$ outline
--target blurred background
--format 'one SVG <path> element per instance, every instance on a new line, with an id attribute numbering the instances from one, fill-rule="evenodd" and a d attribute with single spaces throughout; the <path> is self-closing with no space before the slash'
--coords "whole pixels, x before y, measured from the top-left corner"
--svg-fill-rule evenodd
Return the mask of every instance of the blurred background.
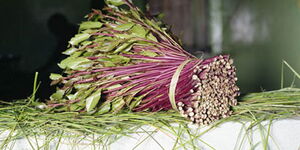
<path id="1" fill-rule="evenodd" d="M 150 14 L 156 14 L 163 13 L 165 22 L 171 26 L 173 31 L 182 41 L 186 50 L 200 57 L 206 57 L 222 53 L 229 54 L 234 58 L 237 69 L 237 74 L 239 78 L 238 83 L 241 89 L 242 93 L 255 92 L 266 90 L 280 89 L 281 78 L 282 60 L 286 60 L 296 71 L 300 72 L 300 0 L 228 0 L 224 1 L 220 0 L 134 0 L 135 4 L 145 11 L 148 6 Z M 59 73 L 61 72 L 56 64 L 65 57 L 60 53 L 66 49 L 67 43 L 72 36 L 77 33 L 79 23 L 85 20 L 84 16 L 89 13 L 92 8 L 101 9 L 104 5 L 103 0 L 53 0 L 49 1 L 45 0 L 2 0 L 0 3 L 0 16 L 1 20 L 0 27 L 1 32 L 0 39 L 0 99 L 10 99 L 25 98 L 31 95 L 34 76 L 34 72 L 38 71 L 41 85 L 37 96 L 43 99 L 48 98 L 50 94 L 54 91 L 54 87 L 49 87 L 50 81 L 48 77 L 51 72 Z M 285 66 L 284 71 L 284 86 L 289 86 L 293 83 L 294 75 Z M 300 82 L 296 80 L 294 84 L 299 86 Z"/>

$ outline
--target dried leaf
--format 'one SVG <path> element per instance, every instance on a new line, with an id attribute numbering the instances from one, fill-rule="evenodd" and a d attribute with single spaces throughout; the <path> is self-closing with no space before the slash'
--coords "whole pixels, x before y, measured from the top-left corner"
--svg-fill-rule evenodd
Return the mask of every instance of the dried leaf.
<path id="1" fill-rule="evenodd" d="M 77 45 L 81 42 L 89 38 L 90 36 L 90 34 L 86 33 L 82 33 L 80 34 L 76 34 L 75 37 L 71 38 L 72 39 L 68 42 L 72 45 Z"/>
<path id="2" fill-rule="evenodd" d="M 91 85 L 91 83 L 85 83 L 81 84 L 76 84 L 75 83 L 74 88 L 78 90 L 79 89 L 86 89 L 90 87 Z"/>
<path id="3" fill-rule="evenodd" d="M 158 55 L 158 54 L 152 51 L 144 50 L 145 51 L 141 51 L 140 54 L 145 56 L 154 57 Z"/>
<path id="4" fill-rule="evenodd" d="M 86 108 L 87 112 L 89 112 L 93 110 L 98 103 L 101 97 L 101 89 L 99 89 L 96 91 L 86 99 Z"/>
<path id="5" fill-rule="evenodd" d="M 119 6 L 125 4 L 123 0 L 106 0 L 106 2 L 109 6 L 110 5 Z M 110 7 L 111 7 L 112 6 L 110 6 Z"/>
<path id="6" fill-rule="evenodd" d="M 76 70 L 77 69 L 81 66 L 79 65 L 87 62 L 90 62 L 90 60 L 86 58 L 80 57 L 69 57 L 65 59 L 58 64 L 60 68 L 64 69 L 68 68 Z"/>
<path id="7" fill-rule="evenodd" d="M 122 109 L 125 104 L 125 102 L 122 97 L 118 97 L 117 99 L 113 100 L 112 105 L 112 110 L 110 110 L 114 113 L 116 113 Z"/>
<path id="8" fill-rule="evenodd" d="M 92 44 L 94 42 L 90 41 L 84 41 L 79 45 L 84 46 L 86 46 Z"/>
<path id="9" fill-rule="evenodd" d="M 115 30 L 120 31 L 126 31 L 132 28 L 135 24 L 130 22 L 129 23 L 121 24 L 115 27 Z"/>
<path id="10" fill-rule="evenodd" d="M 128 48 L 131 49 L 132 45 L 134 42 L 128 42 L 126 43 L 125 43 L 118 47 L 114 52 L 115 53 L 117 53 L 128 50 Z"/>
<path id="11" fill-rule="evenodd" d="M 107 101 L 103 103 L 100 107 L 97 113 L 97 115 L 103 114 L 109 112 L 111 109 L 111 102 L 109 101 Z"/>
<path id="12" fill-rule="evenodd" d="M 106 61 L 102 64 L 106 67 L 112 67 L 117 66 L 112 62 L 110 61 Z"/>
<path id="13" fill-rule="evenodd" d="M 63 75 L 58 74 L 52 73 L 50 75 L 50 79 L 53 80 L 57 80 L 63 77 L 61 76 Z"/>
<path id="14" fill-rule="evenodd" d="M 111 62 L 120 64 L 127 63 L 130 61 L 130 58 L 119 55 L 111 55 L 107 56 L 109 57 Z"/>
<path id="15" fill-rule="evenodd" d="M 157 42 L 157 38 L 154 36 L 153 35 L 151 32 L 149 32 L 146 37 L 147 37 L 147 39 Z"/>
<path id="16" fill-rule="evenodd" d="M 102 27 L 103 24 L 100 22 L 89 21 L 81 23 L 79 29 L 80 31 L 83 30 L 87 29 L 98 28 Z"/>
<path id="17" fill-rule="evenodd" d="M 63 54 L 67 55 L 71 55 L 73 53 L 78 49 L 74 47 L 72 47 L 63 52 Z"/>
<path id="18" fill-rule="evenodd" d="M 50 99 L 53 100 L 61 100 L 65 92 L 64 90 L 57 90 L 55 93 L 50 96 Z"/>
<path id="19" fill-rule="evenodd" d="M 141 25 L 137 24 L 138 25 L 134 25 L 130 30 L 131 31 L 133 35 L 143 38 L 145 38 L 145 37 L 147 33 L 147 32 Z"/>

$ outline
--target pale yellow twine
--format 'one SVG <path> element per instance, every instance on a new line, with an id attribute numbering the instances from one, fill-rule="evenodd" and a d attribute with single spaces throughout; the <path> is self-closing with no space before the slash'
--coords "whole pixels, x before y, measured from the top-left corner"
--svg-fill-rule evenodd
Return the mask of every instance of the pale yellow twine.
<path id="1" fill-rule="evenodd" d="M 172 106 L 173 109 L 178 111 L 176 104 L 175 98 L 175 94 L 176 88 L 179 78 L 181 72 L 185 65 L 191 61 L 191 59 L 187 60 L 186 60 L 178 66 L 174 74 L 173 74 L 169 88 L 169 94 L 168 92 L 170 102 Z"/>

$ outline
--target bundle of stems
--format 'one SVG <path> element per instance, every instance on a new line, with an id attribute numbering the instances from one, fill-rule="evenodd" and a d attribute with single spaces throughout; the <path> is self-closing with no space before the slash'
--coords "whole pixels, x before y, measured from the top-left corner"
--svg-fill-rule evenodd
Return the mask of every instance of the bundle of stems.
<path id="1" fill-rule="evenodd" d="M 229 107 L 237 105 L 236 97 L 239 95 L 239 89 L 235 84 L 237 80 L 233 60 L 227 55 L 221 55 L 206 59 L 199 59 L 185 51 L 177 41 L 172 37 L 167 28 L 159 21 L 154 18 L 144 15 L 141 11 L 128 0 L 107 0 L 108 7 L 104 8 L 103 12 L 99 10 L 95 10 L 87 16 L 88 20 L 80 24 L 79 33 L 72 38 L 69 42 L 70 46 L 68 50 L 64 52 L 68 57 L 60 62 L 59 65 L 64 71 L 63 75 L 57 74 L 51 74 L 52 84 L 58 84 L 59 88 L 50 98 L 46 107 L 54 108 L 59 112 L 66 111 L 70 111 L 93 114 L 116 113 L 124 109 L 128 109 L 132 111 L 149 111 L 154 112 L 162 110 L 166 111 L 172 109 L 178 110 L 183 116 L 195 123 L 205 125 L 209 124 L 217 120 L 228 117 L 232 112 Z"/>
<path id="2" fill-rule="evenodd" d="M 233 62 L 228 55 L 221 55 L 206 59 L 199 59 L 186 52 L 160 21 L 145 15 L 128 0 L 106 0 L 108 5 L 103 12 L 95 10 L 87 16 L 88 20 L 80 25 L 79 33 L 69 41 L 70 46 L 68 50 L 63 53 L 70 56 L 60 62 L 59 66 L 64 70 L 63 74 L 51 74 L 52 84 L 58 84 L 57 90 L 45 104 L 35 99 L 37 75 L 34 84 L 33 95 L 28 99 L 11 102 L 0 101 L 0 127 L 1 133 L 8 131 L 8 135 L 2 140 L 1 149 L 6 148 L 10 142 L 22 137 L 36 137 L 44 134 L 49 140 L 69 136 L 85 136 L 98 135 L 97 139 L 94 139 L 93 143 L 97 142 L 104 145 L 108 145 L 123 136 L 129 136 L 133 133 L 138 133 L 143 126 L 151 126 L 160 131 L 176 135 L 174 149 L 189 144 L 195 146 L 192 141 L 203 134 L 191 135 L 187 123 L 191 121 L 199 125 L 206 125 L 211 124 L 209 130 L 226 121 L 252 121 L 254 126 L 264 120 L 294 117 L 300 115 L 300 89 L 294 88 L 286 88 L 274 91 L 247 94 L 237 102 L 236 98 L 239 94 L 239 89 L 235 84 L 237 79 Z M 173 122 L 179 124 L 188 134 L 190 139 L 178 132 L 178 126 L 173 126 Z M 299 74 L 292 70 L 300 79 Z M 46 147 L 43 145 L 38 148 Z M 147 134 L 151 134 L 143 130 Z"/>

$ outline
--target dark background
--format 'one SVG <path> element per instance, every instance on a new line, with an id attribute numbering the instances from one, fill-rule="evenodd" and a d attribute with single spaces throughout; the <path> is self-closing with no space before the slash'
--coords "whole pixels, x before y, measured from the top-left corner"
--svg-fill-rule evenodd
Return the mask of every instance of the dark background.
<path id="1" fill-rule="evenodd" d="M 212 1 L 206 0 L 134 0 L 143 10 L 148 2 L 151 14 L 156 14 L 162 12 L 165 16 L 164 21 L 170 25 L 175 34 L 179 36 L 182 40 L 186 49 L 197 56 L 205 56 L 214 55 L 220 53 L 229 53 L 235 60 L 235 65 L 237 66 L 239 79 L 238 83 L 243 93 L 276 89 L 280 88 L 281 64 L 283 59 L 289 62 L 296 70 L 300 72 L 300 0 L 288 0 L 284 1 L 278 0 L 226 0 L 228 1 L 216 0 Z M 38 93 L 38 97 L 45 99 L 53 92 L 54 88 L 49 86 L 49 81 L 48 77 L 51 72 L 61 73 L 56 64 L 65 57 L 59 53 L 65 50 L 69 39 L 77 32 L 78 24 L 86 19 L 83 17 L 90 12 L 91 8 L 101 9 L 104 5 L 103 0 L 10 0 L 0 2 L 0 16 L 1 20 L 0 29 L 1 33 L 0 38 L 0 99 L 11 100 L 9 99 L 24 98 L 31 95 L 34 76 L 34 72 L 38 71 L 41 84 Z M 293 74 L 285 68 L 285 86 L 290 86 L 293 80 Z M 296 85 L 300 83 L 296 79 Z"/>

